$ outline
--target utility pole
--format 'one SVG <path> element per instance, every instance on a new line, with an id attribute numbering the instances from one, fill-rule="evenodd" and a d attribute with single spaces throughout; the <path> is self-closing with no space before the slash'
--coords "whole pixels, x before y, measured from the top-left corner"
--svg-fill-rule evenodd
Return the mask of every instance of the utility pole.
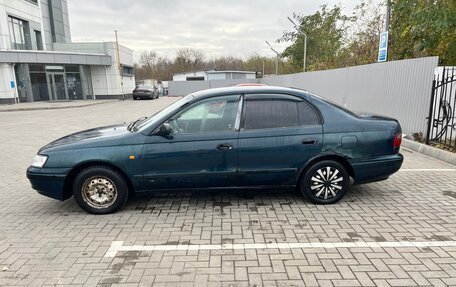
<path id="1" fill-rule="evenodd" d="M 259 58 L 262 59 L 262 78 L 264 77 L 265 69 L 265 62 L 264 57 L 262 57 L 257 53 L 255 51 L 255 55 Z"/>
<path id="2" fill-rule="evenodd" d="M 296 25 L 296 23 L 289 17 L 287 17 L 290 22 L 294 25 L 294 27 L 298 33 L 304 36 L 304 41 L 303 58 L 303 72 L 306 72 L 306 60 L 307 42 L 307 37 L 306 33 L 303 32 L 300 28 L 300 26 Z"/>
<path id="3" fill-rule="evenodd" d="M 391 2 L 390 0 L 386 0 L 385 23 L 384 31 L 380 35 L 380 39 L 378 57 L 378 62 L 386 62 L 388 59 L 388 42 L 389 36 L 390 16 L 390 8 Z"/>
<path id="4" fill-rule="evenodd" d="M 271 45 L 268 41 L 265 41 L 268 46 L 269 46 L 272 51 L 276 53 L 276 75 L 278 75 L 279 65 L 279 61 L 280 53 L 277 52 Z"/>
<path id="5" fill-rule="evenodd" d="M 389 31 L 390 19 L 390 12 L 391 14 L 390 7 L 390 0 L 386 0 L 386 9 L 385 26 L 385 31 Z"/>
<path id="6" fill-rule="evenodd" d="M 124 87 L 123 83 L 122 66 L 120 62 L 120 54 L 119 47 L 117 30 L 115 30 L 116 46 L 117 62 L 119 75 L 120 79 L 122 96 L 122 100 L 125 100 Z"/>

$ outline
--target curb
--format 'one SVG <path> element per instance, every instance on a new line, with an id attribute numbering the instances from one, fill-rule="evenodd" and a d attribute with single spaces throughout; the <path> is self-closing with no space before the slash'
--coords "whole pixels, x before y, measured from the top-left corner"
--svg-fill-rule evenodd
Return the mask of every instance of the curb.
<path id="1" fill-rule="evenodd" d="M 0 108 L 0 113 L 4 112 L 8 112 L 27 111 L 46 110 L 62 109 L 77 108 L 86 107 L 103 104 L 108 103 L 117 102 L 114 100 L 104 100 L 97 102 L 97 100 L 93 100 L 94 102 L 92 103 L 79 105 L 69 106 L 60 106 L 48 107 L 44 107 L 18 108 L 2 110 Z"/>
<path id="2" fill-rule="evenodd" d="M 454 153 L 440 149 L 407 139 L 403 139 L 402 146 L 404 147 L 412 150 L 426 155 L 443 161 L 454 165 L 456 166 L 456 153 Z"/>

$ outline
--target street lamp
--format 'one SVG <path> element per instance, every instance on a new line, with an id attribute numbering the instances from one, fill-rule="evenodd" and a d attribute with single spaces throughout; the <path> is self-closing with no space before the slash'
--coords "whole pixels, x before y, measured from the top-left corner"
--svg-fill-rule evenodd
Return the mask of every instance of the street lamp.
<path id="1" fill-rule="evenodd" d="M 271 45 L 268 41 L 265 41 L 268 46 L 269 46 L 272 51 L 276 53 L 276 75 L 278 75 L 278 70 L 280 53 L 277 52 Z"/>
<path id="2" fill-rule="evenodd" d="M 290 22 L 294 25 L 294 27 L 297 31 L 299 33 L 304 36 L 304 47 L 303 64 L 303 72 L 307 71 L 306 70 L 306 59 L 307 41 L 307 36 L 300 28 L 300 26 L 296 25 L 296 23 L 289 17 L 287 17 Z"/>
<path id="3" fill-rule="evenodd" d="M 265 69 L 265 62 L 264 58 L 260 56 L 256 51 L 255 54 L 258 58 L 262 59 L 262 78 L 264 77 Z"/>

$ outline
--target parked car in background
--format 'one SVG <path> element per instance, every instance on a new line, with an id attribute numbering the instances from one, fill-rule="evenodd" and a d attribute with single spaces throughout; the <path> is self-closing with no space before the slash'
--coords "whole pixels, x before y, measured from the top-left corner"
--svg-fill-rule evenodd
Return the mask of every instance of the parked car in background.
<path id="1" fill-rule="evenodd" d="M 134 100 L 143 99 L 155 99 L 159 97 L 158 89 L 152 85 L 140 84 L 141 85 L 137 85 L 135 89 L 133 91 L 133 98 Z"/>
<path id="2" fill-rule="evenodd" d="M 356 184 L 385 180 L 402 166 L 403 157 L 399 152 L 402 138 L 401 127 L 398 121 L 391 118 L 367 114 L 359 115 L 307 92 L 295 89 L 266 86 L 239 86 L 199 91 L 183 98 L 149 118 L 142 118 L 132 123 L 97 128 L 73 134 L 54 141 L 40 149 L 26 173 L 33 187 L 41 194 L 63 201 L 73 196 L 80 207 L 91 213 L 102 214 L 114 212 L 122 208 L 130 194 L 156 190 L 208 188 L 276 188 L 281 187 L 296 188 L 310 201 L 317 204 L 330 204 L 338 202 L 349 191 L 350 179 Z"/>
<path id="3" fill-rule="evenodd" d="M 160 96 L 164 96 L 164 90 L 162 86 L 158 86 L 157 90 L 158 88 L 158 93 Z"/>

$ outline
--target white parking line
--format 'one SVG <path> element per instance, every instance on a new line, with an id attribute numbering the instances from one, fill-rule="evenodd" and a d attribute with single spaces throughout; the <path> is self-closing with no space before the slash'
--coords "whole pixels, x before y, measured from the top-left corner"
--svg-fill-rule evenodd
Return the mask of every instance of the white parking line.
<path id="1" fill-rule="evenodd" d="M 456 241 L 433 241 L 411 242 L 406 241 L 394 242 L 347 242 L 325 243 L 318 242 L 310 243 L 258 243 L 236 244 L 219 244 L 197 245 L 139 245 L 125 246 L 123 245 L 124 241 L 113 241 L 110 248 L 109 248 L 104 257 L 115 257 L 118 252 L 127 251 L 184 251 L 207 250 L 235 250 L 258 249 L 309 249 L 322 248 L 326 249 L 347 248 L 377 248 L 394 247 L 398 248 L 403 247 L 441 247 L 456 246 Z"/>
<path id="2" fill-rule="evenodd" d="M 422 171 L 427 171 L 444 172 L 456 172 L 456 169 L 400 169 L 399 172 L 405 172 Z"/>

